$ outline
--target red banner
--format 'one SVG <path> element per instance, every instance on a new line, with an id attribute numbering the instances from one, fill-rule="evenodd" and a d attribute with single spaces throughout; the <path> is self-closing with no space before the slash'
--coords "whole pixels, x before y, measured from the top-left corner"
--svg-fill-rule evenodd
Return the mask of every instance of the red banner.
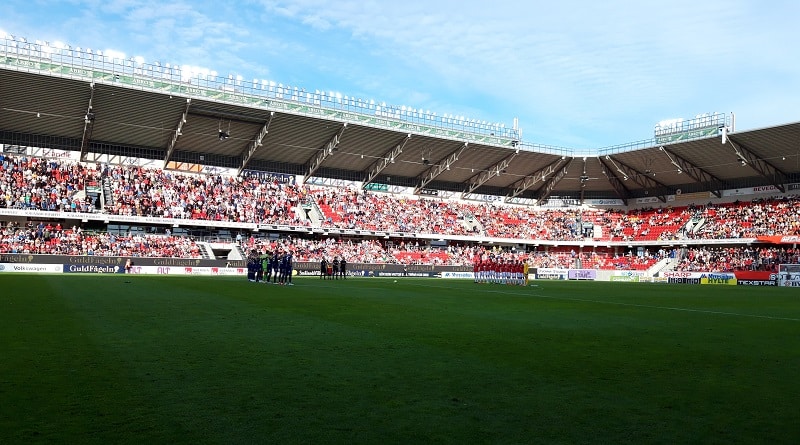
<path id="1" fill-rule="evenodd" d="M 775 275 L 773 272 L 765 271 L 735 271 L 734 274 L 738 280 L 762 280 L 766 281 L 775 279 Z"/>
<path id="2" fill-rule="evenodd" d="M 759 242 L 763 242 L 775 244 L 795 244 L 800 243 L 800 235 L 785 235 L 783 236 L 758 236 L 757 239 Z"/>

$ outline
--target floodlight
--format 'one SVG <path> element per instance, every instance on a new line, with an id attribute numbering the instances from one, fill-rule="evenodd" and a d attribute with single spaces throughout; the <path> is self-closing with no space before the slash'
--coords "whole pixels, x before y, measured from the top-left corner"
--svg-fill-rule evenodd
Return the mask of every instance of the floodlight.
<path id="1" fill-rule="evenodd" d="M 229 133 L 222 130 L 219 130 L 219 139 L 220 141 L 224 141 L 228 139 L 230 137 Z"/>

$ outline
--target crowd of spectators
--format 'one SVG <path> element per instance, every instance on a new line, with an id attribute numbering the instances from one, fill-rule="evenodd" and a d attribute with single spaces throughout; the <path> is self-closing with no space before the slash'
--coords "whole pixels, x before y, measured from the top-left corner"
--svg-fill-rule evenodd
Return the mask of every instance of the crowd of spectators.
<path id="1" fill-rule="evenodd" d="M 122 235 L 85 231 L 80 227 L 62 228 L 60 224 L 53 224 L 41 222 L 36 224 L 32 223 L 22 226 L 13 222 L 0 227 L 0 253 L 105 256 L 154 257 L 203 258 L 202 247 L 190 237 L 148 234 Z"/>
<path id="2" fill-rule="evenodd" d="M 535 209 L 527 207 L 469 203 L 438 198 L 410 197 L 339 187 L 300 186 L 251 176 L 204 175 L 128 165 L 85 164 L 72 160 L 0 155 L 0 208 L 29 209 L 58 212 L 103 212 L 109 215 L 138 216 L 305 226 L 313 225 L 302 205 L 317 206 L 322 217 L 316 224 L 323 228 L 354 229 L 422 234 L 455 235 L 557 241 L 579 241 L 595 239 L 601 241 L 678 241 L 688 239 L 727 239 L 779 235 L 800 235 L 800 197 L 794 196 L 722 204 L 625 210 Z M 27 227 L 4 226 L 0 243 L 0 252 L 96 255 L 201 257 L 201 249 L 191 238 L 166 235 L 117 235 L 84 232 L 80 227 L 63 228 L 45 223 Z M 344 257 L 347 261 L 410 264 L 467 265 L 485 252 L 477 245 L 450 245 L 444 248 L 402 243 L 384 243 L 374 240 L 308 240 L 299 238 L 288 241 L 298 261 L 317 261 L 323 258 Z M 503 252 L 513 260 L 525 260 L 535 267 L 634 268 L 646 268 L 662 257 L 658 255 L 613 254 L 596 250 L 576 253 L 556 250 L 545 252 Z M 731 268 L 762 267 L 768 258 L 773 265 L 774 250 L 751 251 L 741 248 L 689 250 L 679 266 L 683 270 L 708 267 Z M 86 192 L 91 186 L 95 191 L 105 188 L 105 202 L 97 202 Z"/>
<path id="3" fill-rule="evenodd" d="M 760 236 L 793 235 L 800 235 L 800 196 L 796 195 L 767 198 L 760 198 L 745 202 L 739 201 L 723 204 L 714 204 L 710 203 L 695 212 L 695 218 L 699 223 L 699 227 L 688 234 L 688 238 L 699 239 L 715 239 L 752 238 Z"/>
<path id="4" fill-rule="evenodd" d="M 12 208 L 64 212 L 89 212 L 94 210 L 95 203 L 85 194 L 85 185 L 90 184 L 98 184 L 101 178 L 101 172 L 95 167 L 75 162 L 28 157 L 13 157 L 0 154 L 0 208 Z"/>
<path id="5" fill-rule="evenodd" d="M 116 165 L 108 167 L 103 173 L 109 182 L 112 195 L 111 203 L 104 210 L 111 215 L 121 215 L 237 222 L 243 222 L 305 226 L 310 225 L 310 221 L 300 217 L 299 207 L 303 200 L 306 192 L 304 188 L 278 182 L 261 180 L 257 177 L 236 177 L 221 175 L 199 175 L 133 166 Z"/>
<path id="6" fill-rule="evenodd" d="M 346 188 L 317 187 L 310 189 L 310 194 L 321 210 L 324 216 L 323 227 L 380 231 L 461 235 L 473 234 L 466 218 L 470 211 L 480 208 L 480 206 L 464 204 L 451 200 L 399 197 L 383 193 L 374 193 Z"/>
<path id="7" fill-rule="evenodd" d="M 682 271 L 715 271 L 724 272 L 747 271 L 776 271 L 779 264 L 795 264 L 800 263 L 800 250 L 788 247 L 766 246 L 709 247 L 701 246 L 686 249 L 685 253 L 676 266 L 675 270 Z"/>

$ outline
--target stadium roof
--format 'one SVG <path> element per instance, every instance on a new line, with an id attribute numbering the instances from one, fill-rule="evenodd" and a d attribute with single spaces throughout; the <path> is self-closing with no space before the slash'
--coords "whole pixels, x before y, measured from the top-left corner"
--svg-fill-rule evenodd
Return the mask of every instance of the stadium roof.
<path id="1" fill-rule="evenodd" d="M 719 194 L 721 190 L 749 186 L 774 186 L 781 191 L 800 177 L 800 122 L 742 132 L 732 131 L 691 140 L 658 140 L 583 153 L 568 149 L 532 145 L 516 139 L 510 130 L 496 136 L 488 127 L 469 129 L 404 122 L 392 116 L 367 117 L 361 110 L 324 113 L 326 107 L 306 106 L 301 99 L 251 101 L 234 91 L 217 94 L 191 87 L 164 88 L 164 82 L 96 67 L 67 69 L 62 65 L 42 63 L 31 55 L 0 58 L 0 143 L 44 147 L 156 159 L 414 187 L 420 192 L 435 190 L 515 197 L 528 204 L 554 195 L 576 199 L 622 199 L 625 203 L 634 198 L 655 197 L 666 203 L 666 196 L 679 193 Z"/>

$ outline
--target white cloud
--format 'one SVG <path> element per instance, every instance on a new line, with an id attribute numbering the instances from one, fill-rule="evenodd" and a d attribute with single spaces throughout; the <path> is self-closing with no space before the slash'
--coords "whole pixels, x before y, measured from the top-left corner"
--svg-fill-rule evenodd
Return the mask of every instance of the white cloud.
<path id="1" fill-rule="evenodd" d="M 42 30 L 43 11 L 26 14 L 21 1 L 10 0 L 0 11 L 23 24 L 19 31 L 0 18 L 0 27 L 11 33 L 33 30 L 49 34 L 45 38 L 84 45 L 102 45 L 147 58 L 258 77 L 275 76 L 275 81 L 316 89 L 336 90 L 362 97 L 507 123 L 519 115 L 528 140 L 559 145 L 599 146 L 648 137 L 656 120 L 714 111 L 736 111 L 743 126 L 798 119 L 797 94 L 800 89 L 800 65 L 794 54 L 799 35 L 794 21 L 800 14 L 800 5 L 793 2 L 760 3 L 752 0 L 706 1 L 675 0 L 661 4 L 622 0 L 595 2 L 568 0 L 552 3 L 477 0 L 403 1 L 252 0 L 234 5 L 207 1 L 75 1 L 57 17 L 46 18 L 55 30 Z"/>

